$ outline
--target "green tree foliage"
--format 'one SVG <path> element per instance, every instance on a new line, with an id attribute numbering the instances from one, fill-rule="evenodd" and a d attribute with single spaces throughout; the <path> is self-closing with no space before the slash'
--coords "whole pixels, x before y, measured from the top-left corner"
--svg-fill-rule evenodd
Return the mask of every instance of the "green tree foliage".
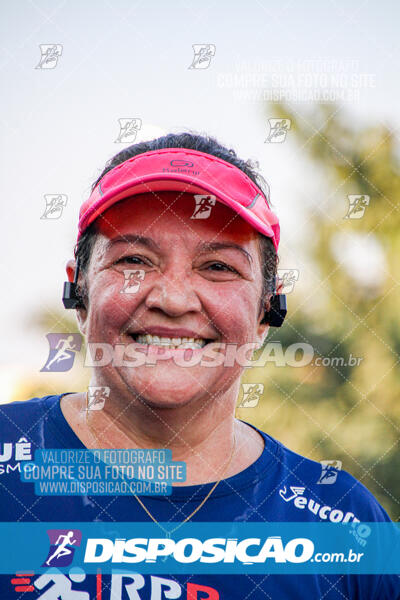
<path id="1" fill-rule="evenodd" d="M 310 233 L 305 243 L 311 270 L 319 278 L 306 292 L 306 299 L 294 293 L 289 296 L 289 313 L 284 326 L 270 334 L 268 341 L 280 340 L 285 348 L 292 343 L 305 342 L 313 345 L 315 356 L 362 357 L 359 366 L 316 366 L 311 363 L 303 367 L 277 366 L 272 362 L 263 368 L 247 370 L 244 381 L 265 382 L 264 394 L 256 409 L 238 409 L 238 417 L 255 423 L 293 449 L 315 460 L 340 459 L 343 467 L 370 489 L 395 520 L 400 519 L 400 463 L 399 450 L 400 404 L 399 400 L 400 379 L 399 364 L 400 338 L 400 220 L 398 200 L 400 194 L 399 157 L 394 135 L 387 126 L 373 124 L 365 128 L 353 124 L 350 116 L 332 105 L 315 106 L 309 113 L 299 113 L 287 106 L 275 105 L 275 116 L 292 119 L 289 135 L 294 136 L 302 156 L 306 155 L 315 174 L 327 184 L 313 200 L 309 209 Z M 367 195 L 370 199 L 361 218 L 345 218 L 349 207 L 348 195 Z M 299 262 L 300 278 L 308 267 Z M 306 310 L 314 303 L 315 311 Z"/>

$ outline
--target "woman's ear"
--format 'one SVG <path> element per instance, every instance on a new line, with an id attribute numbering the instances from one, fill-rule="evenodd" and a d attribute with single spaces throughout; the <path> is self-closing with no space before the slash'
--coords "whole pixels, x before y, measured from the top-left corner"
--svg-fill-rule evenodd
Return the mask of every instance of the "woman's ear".
<path id="1" fill-rule="evenodd" d="M 258 326 L 257 336 L 257 340 L 259 344 L 259 347 L 263 346 L 268 335 L 269 329 L 270 327 L 268 323 L 260 323 Z"/>
<path id="2" fill-rule="evenodd" d="M 74 280 L 76 268 L 76 261 L 72 259 L 69 259 L 66 266 L 66 271 L 68 279 L 68 281 L 72 283 Z"/>
<path id="3" fill-rule="evenodd" d="M 261 306 L 260 312 L 258 320 L 257 335 L 257 341 L 260 345 L 260 348 L 264 344 L 269 332 L 269 327 L 270 327 L 268 322 L 264 322 L 265 314 L 270 308 L 271 304 L 270 305 L 270 300 L 271 296 L 265 300 L 265 301 Z"/>
<path id="4" fill-rule="evenodd" d="M 80 296 L 82 300 L 82 306 L 76 308 L 76 316 L 78 321 L 78 325 L 80 330 L 84 336 L 86 332 L 87 308 L 86 306 L 87 302 L 87 295 L 84 291 L 86 288 L 84 281 L 84 277 L 82 273 L 83 272 L 79 272 L 78 279 L 78 291 L 80 292 Z M 68 281 L 72 283 L 75 279 L 76 267 L 76 260 L 70 258 L 66 265 L 66 270 Z"/>

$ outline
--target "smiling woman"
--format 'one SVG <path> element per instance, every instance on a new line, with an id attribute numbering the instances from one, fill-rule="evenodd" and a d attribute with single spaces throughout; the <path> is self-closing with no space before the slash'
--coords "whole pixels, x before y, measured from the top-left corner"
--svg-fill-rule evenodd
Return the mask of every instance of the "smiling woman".
<path id="1" fill-rule="evenodd" d="M 114 445 L 123 431 L 128 438 L 125 443 L 141 447 L 147 444 L 172 448 L 175 456 L 186 459 L 188 467 L 186 484 L 213 481 L 220 465 L 220 457 L 232 450 L 234 435 L 244 449 L 234 454 L 227 475 L 234 475 L 253 463 L 262 452 L 263 442 L 255 430 L 233 419 L 242 367 L 237 361 L 228 369 L 225 363 L 211 369 L 202 360 L 212 343 L 222 354 L 227 344 L 262 346 L 273 316 L 271 302 L 275 289 L 279 224 L 259 186 L 261 179 L 249 165 L 212 139 L 186 135 L 163 138 L 131 147 L 112 159 L 94 185 L 91 196 L 81 209 L 78 241 L 74 261 L 69 262 L 67 270 L 70 282 L 77 281 L 77 312 L 80 328 L 88 342 L 100 340 L 111 345 L 134 343 L 136 349 L 158 359 L 152 369 L 112 368 L 96 369 L 91 382 L 95 386 L 109 386 L 114 397 L 101 413 L 92 411 L 88 420 L 89 430 L 80 431 L 87 445 L 100 434 L 103 441 Z M 82 411 L 77 397 L 61 402 L 64 413 L 75 430 Z M 127 274 L 133 271 L 142 274 L 134 293 L 121 294 Z M 186 348 L 197 361 L 183 365 L 177 360 Z M 196 430 L 192 426 L 190 415 L 196 415 Z M 155 415 L 162 409 L 162 421 Z M 126 429 L 127 419 L 130 423 L 129 435 Z M 275 318 L 285 314 L 276 311 Z M 74 399 L 78 404 L 74 414 Z"/>
<path id="2" fill-rule="evenodd" d="M 79 327 L 93 356 L 89 391 L 37 398 L 3 407 L 3 415 L 18 440 L 25 431 L 34 449 L 64 448 L 74 452 L 90 449 L 160 450 L 186 466 L 186 479 L 152 486 L 145 482 L 126 494 L 102 495 L 93 490 L 106 489 L 105 482 L 85 481 L 85 492 L 63 492 L 36 500 L 33 490 L 15 476 L 0 493 L 23 499 L 22 503 L 4 503 L 3 519 L 10 522 L 28 520 L 24 507 L 35 505 L 35 519 L 74 522 L 99 521 L 156 523 L 172 546 L 171 535 L 187 522 L 260 524 L 273 521 L 350 523 L 354 540 L 365 541 L 365 530 L 357 530 L 360 521 L 389 521 L 388 515 L 363 485 L 333 464 L 324 465 L 299 456 L 256 427 L 234 417 L 242 373 L 252 350 L 262 346 L 271 326 L 280 327 L 286 315 L 286 303 L 276 286 L 280 224 L 270 205 L 268 187 L 252 163 L 243 161 L 213 138 L 183 132 L 134 145 L 113 157 L 93 186 L 91 195 L 81 207 L 75 258 L 68 260 L 63 302 L 67 308 L 75 308 Z M 299 575 L 277 574 L 266 576 L 269 571 L 225 575 L 193 567 L 195 575 L 183 575 L 178 564 L 170 564 L 171 579 L 139 574 L 137 564 L 124 586 L 120 575 L 89 575 L 77 592 L 84 599 L 107 593 L 103 600 L 182 598 L 186 591 L 189 600 L 233 598 L 305 598 L 315 600 L 395 599 L 399 594 L 398 578 L 352 573 L 329 575 L 314 568 Z M 264 560 L 300 562 L 294 552 L 288 554 L 279 536 L 272 536 Z M 95 349 L 108 347 L 123 360 L 97 361 Z M 239 542 L 245 566 L 258 562 L 246 552 L 254 537 Z M 227 539 L 228 563 L 236 560 L 233 549 L 238 540 Z M 156 556 L 153 573 L 166 573 Z M 133 354 L 142 358 L 140 364 L 128 361 Z M 164 490 L 148 496 L 147 489 Z M 65 344 L 58 352 L 69 351 Z"/>

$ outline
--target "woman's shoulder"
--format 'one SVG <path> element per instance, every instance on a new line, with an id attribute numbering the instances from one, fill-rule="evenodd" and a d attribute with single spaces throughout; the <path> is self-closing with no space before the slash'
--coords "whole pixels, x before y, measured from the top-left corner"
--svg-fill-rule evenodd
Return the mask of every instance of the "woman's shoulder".
<path id="1" fill-rule="evenodd" d="M 60 395 L 47 395 L 40 397 L 35 397 L 25 400 L 18 400 L 8 403 L 0 404 L 0 419 L 14 418 L 18 420 L 34 414 L 44 412 L 42 411 L 51 409 L 52 404 L 56 404 L 60 397 Z"/>
<path id="2" fill-rule="evenodd" d="M 368 467 L 363 468 L 360 480 L 355 477 L 346 469 L 346 465 L 339 459 L 332 457 L 318 461 L 302 455 L 292 450 L 279 441 L 259 430 L 266 440 L 273 440 L 278 448 L 275 456 L 277 471 L 277 491 L 282 502 L 292 505 L 300 511 L 311 511 L 321 519 L 340 522 L 346 518 L 357 521 L 390 521 L 389 515 L 362 481 L 362 476 L 370 474 Z M 389 495 L 389 490 L 382 489 L 383 495 Z"/>
<path id="3" fill-rule="evenodd" d="M 18 436 L 27 435 L 36 437 L 43 429 L 44 425 L 50 420 L 56 421 L 60 411 L 59 402 L 61 395 L 56 394 L 39 397 L 35 397 L 25 400 L 17 400 L 13 402 L 4 404 L 0 404 L 0 431 L 1 441 Z"/>

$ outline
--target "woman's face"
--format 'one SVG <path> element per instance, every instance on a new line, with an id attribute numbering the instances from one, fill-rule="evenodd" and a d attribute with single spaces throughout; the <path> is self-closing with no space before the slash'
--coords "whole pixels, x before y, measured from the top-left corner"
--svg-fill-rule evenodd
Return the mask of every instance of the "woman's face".
<path id="1" fill-rule="evenodd" d="M 122 201 L 109 209 L 97 220 L 99 232 L 93 250 L 87 274 L 88 308 L 79 315 L 80 325 L 88 343 L 104 342 L 115 348 L 117 344 L 130 345 L 124 358 L 131 358 L 135 351 L 146 356 L 147 365 L 135 367 L 121 364 L 121 345 L 115 363 L 96 368 L 95 379 L 100 385 L 107 385 L 120 397 L 138 395 L 149 405 L 156 407 L 178 407 L 205 397 L 212 397 L 237 385 L 243 368 L 236 360 L 226 360 L 226 343 L 234 344 L 237 351 L 250 342 L 261 345 L 269 327 L 260 323 L 259 306 L 262 282 L 258 235 L 256 231 L 228 207 L 216 201 L 208 218 L 191 218 L 195 207 L 194 194 L 175 192 L 144 193 Z M 182 338 L 194 338 L 195 350 L 167 349 L 160 338 L 168 338 L 175 347 L 183 344 Z M 220 343 L 219 361 L 210 351 L 210 343 Z M 138 270 L 131 281 L 124 271 Z"/>

